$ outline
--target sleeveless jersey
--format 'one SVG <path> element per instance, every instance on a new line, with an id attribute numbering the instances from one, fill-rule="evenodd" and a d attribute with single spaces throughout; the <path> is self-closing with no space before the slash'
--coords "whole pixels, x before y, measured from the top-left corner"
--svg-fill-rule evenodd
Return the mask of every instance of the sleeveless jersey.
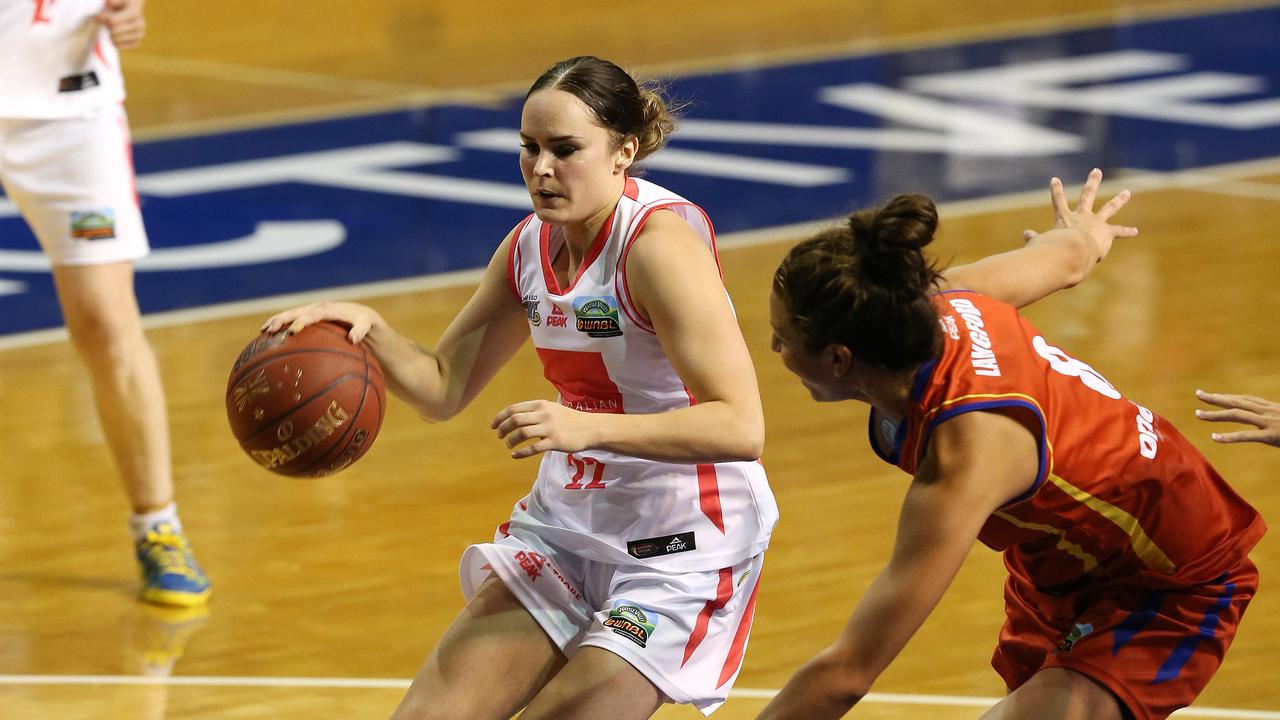
<path id="1" fill-rule="evenodd" d="M 124 100 L 124 88 L 117 50 L 111 41 L 108 31 L 94 18 L 103 8 L 105 0 L 0 0 L 0 118 L 56 118 L 86 115 L 105 105 Z"/>
<path id="2" fill-rule="evenodd" d="M 1037 420 L 1040 467 L 1033 484 L 990 516 L 978 536 L 985 545 L 1003 552 L 1012 577 L 1054 595 L 1109 580 L 1133 578 L 1158 588 L 1210 582 L 1242 560 L 1267 529 L 1259 514 L 1224 481 L 1204 457 L 1165 419 L 1126 398 L 1092 368 L 1053 345 L 1007 304 L 968 291 L 949 291 L 933 297 L 944 337 L 941 358 L 925 364 L 917 373 L 905 421 L 896 426 L 873 411 L 870 430 L 892 443 L 892 453 L 886 457 L 871 437 L 878 455 L 914 474 L 937 425 L 959 414 L 1002 407 L 1027 409 Z"/>
<path id="3" fill-rule="evenodd" d="M 778 512 L 760 462 L 731 462 L 699 465 L 664 463 L 590 449 L 581 453 L 545 452 L 532 492 L 515 506 L 511 519 L 499 533 L 530 533 L 589 559 L 616 564 L 639 563 L 677 572 L 725 568 L 765 550 Z M 704 212 L 690 202 L 644 180 L 628 178 L 622 198 L 594 240 L 575 278 L 565 289 L 560 287 L 551 265 L 564 243 L 559 230 L 531 215 L 519 225 L 510 246 L 509 277 L 512 292 L 526 309 L 532 340 L 549 380 L 559 393 L 559 402 L 568 407 L 592 413 L 655 413 L 687 407 L 695 403 L 665 355 L 652 326 L 632 304 L 625 273 L 628 251 L 653 212 L 668 209 L 683 218 L 715 252 L 713 228 Z"/>

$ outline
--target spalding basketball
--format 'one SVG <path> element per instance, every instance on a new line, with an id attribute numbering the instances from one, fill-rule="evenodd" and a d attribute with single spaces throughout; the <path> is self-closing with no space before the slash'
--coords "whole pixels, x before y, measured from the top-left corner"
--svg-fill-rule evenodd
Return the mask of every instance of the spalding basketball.
<path id="1" fill-rule="evenodd" d="M 345 327 L 324 321 L 290 335 L 286 330 L 258 336 L 239 354 L 231 373 L 226 390 L 226 408 L 232 431 L 246 453 L 262 467 L 280 474 L 299 477 L 321 477 L 346 468 L 368 451 L 381 426 L 386 403 L 385 383 L 380 365 L 364 346 L 351 343 Z"/>

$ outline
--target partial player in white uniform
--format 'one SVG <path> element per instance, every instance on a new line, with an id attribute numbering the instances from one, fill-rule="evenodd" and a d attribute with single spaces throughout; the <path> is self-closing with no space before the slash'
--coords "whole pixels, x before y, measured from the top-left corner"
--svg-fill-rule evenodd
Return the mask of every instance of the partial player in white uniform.
<path id="1" fill-rule="evenodd" d="M 367 306 L 325 302 L 287 311 L 266 322 L 269 331 L 331 319 L 351 325 L 351 340 L 364 343 L 381 359 L 391 390 L 430 420 L 446 419 L 464 408 L 530 336 L 559 398 L 516 403 L 499 412 L 492 424 L 517 459 L 542 454 L 537 480 L 490 542 L 473 546 L 464 554 L 460 573 L 468 603 L 420 671 L 393 718 L 507 718 L 525 708 L 522 718 L 648 718 L 665 701 L 691 704 L 708 714 L 724 701 L 740 667 L 749 634 L 763 556 L 778 513 L 762 467 L 763 420 L 754 370 L 718 272 L 711 223 L 698 206 L 660 187 L 628 175 L 631 164 L 662 147 L 673 123 L 659 96 L 607 61 L 581 56 L 555 65 L 532 85 L 523 110 L 521 169 L 535 209 L 499 246 L 475 294 L 446 331 L 434 353 L 411 344 Z"/>
<path id="2" fill-rule="evenodd" d="M 210 583 L 191 555 L 174 503 L 167 415 L 157 362 L 143 332 L 133 286 L 133 261 L 147 254 L 148 244 L 135 192 L 128 125 L 123 108 L 124 89 L 117 48 L 139 45 L 146 27 L 139 0 L 0 0 L 0 181 L 7 196 L 21 211 L 53 265 L 53 275 L 69 336 L 90 370 L 99 417 L 133 510 L 130 522 L 144 579 L 142 599 L 161 604 L 192 606 L 205 604 Z"/>

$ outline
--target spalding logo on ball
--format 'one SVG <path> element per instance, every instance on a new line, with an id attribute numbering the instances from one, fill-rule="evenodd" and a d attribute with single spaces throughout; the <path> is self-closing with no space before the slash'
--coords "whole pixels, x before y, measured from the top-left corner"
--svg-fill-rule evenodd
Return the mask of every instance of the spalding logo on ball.
<path id="1" fill-rule="evenodd" d="M 234 365 L 227 385 L 226 406 L 231 428 L 244 451 L 261 466 L 279 474 L 298 477 L 319 477 L 332 474 L 349 466 L 368 451 L 381 426 L 386 404 L 385 383 L 380 365 L 364 346 L 350 343 L 346 328 L 334 323 L 324 322 L 308 326 L 294 335 L 285 330 L 258 336 L 241 352 Z"/>

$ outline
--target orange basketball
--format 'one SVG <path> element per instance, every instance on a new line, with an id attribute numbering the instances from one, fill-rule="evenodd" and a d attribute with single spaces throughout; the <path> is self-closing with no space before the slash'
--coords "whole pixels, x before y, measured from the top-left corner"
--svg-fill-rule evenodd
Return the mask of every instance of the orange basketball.
<path id="1" fill-rule="evenodd" d="M 339 472 L 366 453 L 381 427 L 386 402 L 385 383 L 380 365 L 364 346 L 350 343 L 346 327 L 323 321 L 292 335 L 285 331 L 259 335 L 241 352 L 232 369 L 226 392 L 226 408 L 232 431 L 246 453 L 262 467 L 280 474 L 299 477 L 319 477 Z"/>

